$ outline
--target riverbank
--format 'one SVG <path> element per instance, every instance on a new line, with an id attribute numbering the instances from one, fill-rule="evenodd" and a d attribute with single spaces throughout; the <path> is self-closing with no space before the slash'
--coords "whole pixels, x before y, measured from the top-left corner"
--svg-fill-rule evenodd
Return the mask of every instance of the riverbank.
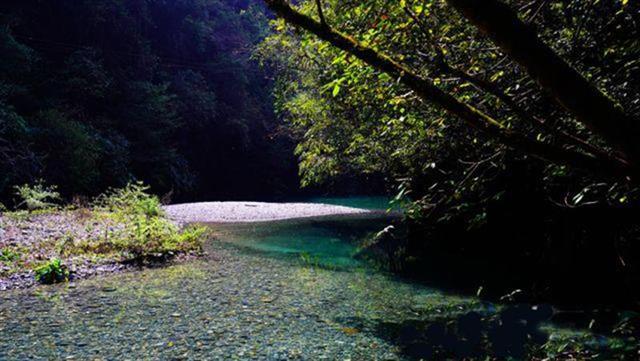
<path id="1" fill-rule="evenodd" d="M 115 273 L 144 266 L 152 266 L 169 261 L 179 261 L 197 257 L 201 254 L 200 231 L 195 232 L 180 230 L 172 224 L 161 224 L 160 220 L 151 218 L 143 224 L 116 216 L 114 212 L 105 212 L 84 208 L 69 210 L 50 210 L 42 212 L 13 212 L 0 215 L 0 291 L 10 289 L 32 287 L 40 283 L 38 279 L 38 270 L 45 268 L 55 260 L 60 260 L 60 269 L 52 270 L 61 278 L 76 280 L 87 278 L 102 274 Z M 155 226 L 149 226 L 152 222 Z"/>
<path id="2" fill-rule="evenodd" d="M 157 197 L 146 192 L 149 188 L 140 183 L 131 183 L 124 187 L 107 191 L 89 202 L 64 205 L 59 204 L 60 197 L 53 187 L 46 187 L 41 184 L 22 186 L 18 194 L 22 200 L 14 211 L 0 212 L 0 290 L 31 287 L 38 283 L 49 284 L 85 278 L 98 274 L 119 272 L 129 268 L 162 264 L 179 258 L 192 258 L 200 255 L 207 228 L 187 225 L 177 225 L 166 216 Z"/>
<path id="3" fill-rule="evenodd" d="M 70 209 L 51 209 L 32 212 L 22 211 L 0 214 L 0 290 L 32 287 L 38 284 L 38 270 L 58 259 L 62 268 L 56 271 L 60 279 L 83 279 L 102 274 L 115 273 L 147 266 L 155 266 L 193 259 L 201 256 L 204 228 L 189 228 L 192 223 L 246 223 L 329 216 L 353 216 L 371 214 L 369 210 L 334 205 L 302 203 L 218 202 L 194 203 L 164 206 L 153 205 L 154 199 L 140 193 L 123 195 L 131 205 L 118 204 L 113 207 L 86 207 Z"/>
<path id="4" fill-rule="evenodd" d="M 0 293 L 0 360 L 64 359 L 287 360 L 344 360 L 497 359 L 564 360 L 621 359 L 605 350 L 621 340 L 601 337 L 584 331 L 563 329 L 544 325 L 552 310 L 548 306 L 495 305 L 471 296 L 457 296 L 360 265 L 332 267 L 331 262 L 342 264 L 336 245 L 359 240 L 371 229 L 384 227 L 385 221 L 375 218 L 368 227 L 356 230 L 347 216 L 342 228 L 333 220 L 229 225 L 217 241 L 204 243 L 206 255 L 195 260 L 160 268 L 140 270 L 68 284 Z M 326 256 L 315 260 L 302 256 L 304 248 L 320 256 L 323 248 Z"/>

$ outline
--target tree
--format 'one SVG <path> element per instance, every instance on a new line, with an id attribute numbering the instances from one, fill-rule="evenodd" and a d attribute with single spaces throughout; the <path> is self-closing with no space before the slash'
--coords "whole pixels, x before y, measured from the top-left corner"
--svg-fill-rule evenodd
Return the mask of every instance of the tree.
<path id="1" fill-rule="evenodd" d="M 614 147 L 623 152 L 628 162 L 633 163 L 634 169 L 640 167 L 640 133 L 639 120 L 627 114 L 621 105 L 598 89 L 539 38 L 533 27 L 522 22 L 516 13 L 507 5 L 498 0 L 479 1 L 467 0 L 449 0 L 447 1 L 480 30 L 494 41 L 502 50 L 526 69 L 529 75 L 554 97 L 553 98 L 575 116 L 578 121 L 583 123 L 605 139 Z"/>
<path id="2" fill-rule="evenodd" d="M 580 120 L 589 125 L 600 135 L 625 152 L 629 158 L 629 161 L 613 156 L 609 156 L 602 152 L 595 154 L 586 154 L 532 139 L 502 125 L 501 121 L 443 91 L 431 82 L 408 67 L 364 44 L 329 27 L 325 21 L 320 22 L 294 9 L 285 0 L 265 0 L 270 8 L 277 14 L 292 24 L 308 30 L 324 40 L 397 79 L 425 100 L 439 106 L 473 126 L 489 134 L 504 143 L 532 155 L 559 163 L 589 169 L 594 172 L 604 172 L 617 175 L 630 175 L 636 172 L 633 163 L 635 156 L 635 132 L 632 119 L 628 116 L 614 103 L 589 83 L 556 55 L 553 51 L 537 39 L 536 35 L 525 27 L 509 9 L 496 2 L 490 2 L 495 11 L 480 11 L 480 15 L 472 18 L 476 24 L 482 24 L 482 28 L 498 39 L 497 44 L 502 47 L 511 51 L 520 62 L 528 64 L 527 70 L 555 95 L 557 99 Z M 471 5 L 475 2 L 452 1 L 453 5 L 461 9 L 463 14 L 469 17 L 485 5 Z M 533 46 L 536 56 L 542 59 L 525 60 L 526 49 L 514 47 L 519 42 L 524 42 Z M 581 94 L 575 94 L 576 100 L 572 100 L 565 83 L 556 80 L 569 78 L 571 86 L 578 86 Z M 613 119 L 612 126 L 603 119 Z M 580 108 L 581 103 L 584 107 L 588 105 L 587 109 Z M 516 29 L 508 28 L 509 23 Z"/>
<path id="3" fill-rule="evenodd" d="M 537 274 L 529 275 L 542 285 L 559 280 L 559 287 L 548 288 L 586 297 L 582 291 L 599 285 L 612 292 L 638 265 L 636 212 L 638 201 L 637 184 L 628 180 L 636 171 L 630 157 L 621 155 L 621 144 L 587 126 L 584 120 L 560 104 L 550 90 L 540 86 L 527 70 L 446 1 L 331 0 L 323 2 L 323 22 L 317 14 L 317 1 L 307 0 L 294 7 L 280 0 L 275 13 L 283 15 L 273 23 L 275 32 L 260 49 L 282 74 L 277 87 L 278 109 L 301 141 L 298 149 L 305 181 L 316 182 L 358 172 L 381 173 L 397 190 L 398 198 L 408 198 L 408 219 L 411 229 L 407 254 L 416 257 L 434 255 L 444 248 L 447 254 L 466 255 L 475 260 L 486 260 L 500 270 L 509 269 L 516 276 L 535 270 Z M 638 113 L 640 39 L 637 27 L 638 11 L 622 3 L 569 1 L 509 1 L 510 8 L 517 9 L 519 19 L 537 30 L 535 35 L 588 82 L 620 102 L 630 115 Z M 416 272 L 428 262 L 418 262 Z M 628 289 L 630 282 L 616 291 Z"/>
<path id="4" fill-rule="evenodd" d="M 267 34 L 268 24 L 263 5 L 244 0 L 124 1 L 101 0 L 89 1 L 63 0 L 45 3 L 33 0 L 8 0 L 0 4 L 0 124 L 0 201 L 11 197 L 12 185 L 26 183 L 39 178 L 58 185 L 63 196 L 98 194 L 106 188 L 123 186 L 133 178 L 146 181 L 156 193 L 172 192 L 174 199 L 249 198 L 284 192 L 296 180 L 295 161 L 289 154 L 292 146 L 274 135 L 279 124 L 273 113 L 268 75 L 251 57 L 251 49 Z"/>

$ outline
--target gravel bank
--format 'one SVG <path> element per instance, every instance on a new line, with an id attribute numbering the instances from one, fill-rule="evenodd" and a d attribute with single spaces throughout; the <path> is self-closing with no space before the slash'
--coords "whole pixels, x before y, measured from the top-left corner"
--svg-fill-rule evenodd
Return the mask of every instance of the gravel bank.
<path id="1" fill-rule="evenodd" d="M 95 216 L 93 212 L 87 209 L 63 210 L 39 214 L 20 213 L 0 215 L 0 292 L 11 289 L 32 287 L 37 285 L 34 269 L 38 265 L 51 259 L 58 258 L 68 267 L 72 279 L 82 279 L 101 274 L 115 273 L 139 267 L 122 259 L 116 254 L 100 254 L 75 250 L 73 247 L 84 242 L 114 239 L 125 229 L 125 225 L 114 221 L 106 217 Z M 176 254 L 172 261 L 181 261 L 194 258 L 197 254 Z"/>
<path id="2" fill-rule="evenodd" d="M 59 248 L 68 238 L 79 242 L 88 239 L 101 237 L 107 232 L 113 232 L 121 229 L 121 225 L 116 224 L 106 221 L 99 221 L 90 217 L 87 212 L 75 211 L 60 211 L 53 213 L 32 215 L 26 214 L 12 217 L 0 214 L 0 248 L 3 252 L 4 257 L 0 257 L 0 291 L 16 288 L 26 288 L 36 285 L 34 273 L 31 269 L 35 264 L 57 257 L 62 258 L 65 264 L 73 265 L 72 270 L 76 278 L 85 278 L 96 274 L 111 273 L 123 270 L 127 266 L 105 259 L 92 259 L 88 257 L 60 256 Z M 7 257 L 9 250 L 14 254 L 15 259 Z"/>
<path id="3" fill-rule="evenodd" d="M 44 214 L 15 216 L 11 217 L 0 215 L 0 250 L 13 250 L 18 252 L 13 261 L 0 252 L 0 291 L 17 288 L 28 288 L 36 285 L 31 265 L 56 257 L 61 258 L 65 264 L 71 265 L 73 277 L 77 279 L 86 278 L 99 274 L 119 272 L 133 267 L 108 258 L 97 258 L 84 255 L 60 255 L 60 248 L 68 238 L 76 242 L 80 242 L 91 239 L 98 239 L 121 229 L 122 225 L 113 223 L 108 220 L 92 217 L 90 211 L 78 210 L 76 211 L 61 211 Z M 237 223 L 270 221 L 336 215 L 353 215 L 370 213 L 368 210 L 342 206 L 306 203 L 217 202 L 207 202 L 172 205 L 163 207 L 168 217 L 180 226 L 190 223 Z M 175 261 L 191 258 L 192 255 L 179 255 Z"/>
<path id="4" fill-rule="evenodd" d="M 169 218 L 181 223 L 225 223 L 258 222 L 337 215 L 349 215 L 370 213 L 370 210 L 334 205 L 306 203 L 275 203 L 253 202 L 200 202 L 165 206 L 164 208 Z"/>

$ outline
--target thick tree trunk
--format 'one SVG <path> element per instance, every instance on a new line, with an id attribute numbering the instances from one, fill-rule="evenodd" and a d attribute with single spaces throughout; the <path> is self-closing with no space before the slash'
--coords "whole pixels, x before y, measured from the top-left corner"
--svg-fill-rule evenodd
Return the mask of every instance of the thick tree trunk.
<path id="1" fill-rule="evenodd" d="M 336 31 L 293 9 L 286 0 L 265 0 L 269 7 L 278 15 L 289 23 L 307 30 L 324 40 L 341 49 L 355 56 L 375 68 L 388 74 L 397 79 L 423 99 L 439 106 L 451 114 L 458 117 L 474 127 L 487 133 L 503 143 L 530 155 L 557 163 L 590 170 L 595 173 L 613 175 L 627 175 L 629 171 L 625 165 L 608 159 L 604 160 L 549 144 L 534 140 L 503 126 L 497 121 L 479 110 L 467 104 L 461 102 L 453 96 L 443 91 L 426 79 L 421 77 L 409 69 L 380 53 L 359 43 L 355 40 Z"/>
<path id="2" fill-rule="evenodd" d="M 606 140 L 625 155 L 625 156 L 636 168 L 640 167 L 640 125 L 637 120 L 625 113 L 621 106 L 598 89 L 559 56 L 538 37 L 534 29 L 520 20 L 515 12 L 507 5 L 498 0 L 447 0 L 449 4 L 455 8 L 481 31 L 494 41 L 499 47 L 526 70 L 529 75 L 533 78 L 579 121 Z"/>

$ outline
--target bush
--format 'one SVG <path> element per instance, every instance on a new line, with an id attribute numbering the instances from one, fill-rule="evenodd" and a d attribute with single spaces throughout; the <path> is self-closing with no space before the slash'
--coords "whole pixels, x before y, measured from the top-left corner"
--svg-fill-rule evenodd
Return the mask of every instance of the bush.
<path id="1" fill-rule="evenodd" d="M 54 258 L 49 261 L 43 265 L 35 269 L 35 277 L 38 282 L 45 284 L 50 284 L 64 282 L 68 281 L 70 274 L 68 268 L 64 265 L 60 259 Z"/>
<path id="2" fill-rule="evenodd" d="M 102 212 L 104 216 L 123 226 L 113 233 L 105 235 L 105 239 L 97 242 L 92 241 L 79 245 L 83 250 L 88 252 L 106 254 L 119 254 L 123 261 L 144 261 L 157 258 L 170 256 L 175 254 L 201 250 L 201 239 L 207 228 L 201 227 L 189 227 L 182 230 L 165 217 L 158 197 L 147 193 L 149 187 L 140 182 L 132 183 L 121 189 L 113 189 L 103 195 L 98 197 L 94 203 L 95 209 Z"/>
<path id="3" fill-rule="evenodd" d="M 158 197 L 147 193 L 149 187 L 140 182 L 128 183 L 124 188 L 117 189 L 113 189 L 98 197 L 94 203 L 97 208 L 112 212 L 121 213 L 128 215 L 140 214 L 149 217 L 161 216 L 163 214 Z"/>
<path id="4" fill-rule="evenodd" d="M 165 257 L 174 255 L 178 253 L 185 253 L 193 251 L 200 251 L 202 247 L 201 239 L 206 230 L 204 227 L 189 227 L 181 231 L 169 221 L 163 218 L 151 218 L 149 219 L 139 219 L 134 229 L 129 228 L 114 243 L 117 250 L 124 254 L 125 258 L 133 260 L 143 261 L 160 257 Z"/>
<path id="5" fill-rule="evenodd" d="M 50 208 L 56 206 L 53 202 L 61 200 L 60 194 L 56 190 L 56 186 L 47 186 L 41 181 L 39 181 L 33 185 L 25 184 L 21 186 L 15 186 L 16 194 L 20 198 L 20 203 L 18 203 L 18 207 L 24 206 L 30 211 Z"/>

